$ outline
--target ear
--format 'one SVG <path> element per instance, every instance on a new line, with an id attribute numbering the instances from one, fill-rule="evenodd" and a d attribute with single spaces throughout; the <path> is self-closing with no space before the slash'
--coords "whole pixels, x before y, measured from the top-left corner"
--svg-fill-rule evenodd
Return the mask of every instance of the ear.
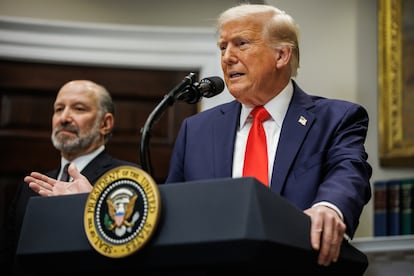
<path id="1" fill-rule="evenodd" d="M 279 69 L 289 64 L 291 58 L 292 52 L 292 48 L 283 46 L 276 49 L 275 48 L 276 62 L 276 67 Z"/>
<path id="2" fill-rule="evenodd" d="M 106 113 L 103 118 L 101 128 L 101 132 L 104 136 L 111 132 L 113 128 L 114 124 L 114 118 L 113 114 L 109 113 Z"/>

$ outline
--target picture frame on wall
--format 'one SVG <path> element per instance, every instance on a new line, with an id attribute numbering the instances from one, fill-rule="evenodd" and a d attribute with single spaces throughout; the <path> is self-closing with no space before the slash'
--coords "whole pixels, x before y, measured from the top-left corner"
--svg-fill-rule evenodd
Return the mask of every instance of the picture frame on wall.
<path id="1" fill-rule="evenodd" d="M 379 151 L 380 165 L 386 167 L 414 167 L 414 161 L 414 52 L 414 1 L 408 0 L 380 0 L 379 4 L 378 25 L 378 54 L 379 100 L 378 104 L 379 126 Z"/>

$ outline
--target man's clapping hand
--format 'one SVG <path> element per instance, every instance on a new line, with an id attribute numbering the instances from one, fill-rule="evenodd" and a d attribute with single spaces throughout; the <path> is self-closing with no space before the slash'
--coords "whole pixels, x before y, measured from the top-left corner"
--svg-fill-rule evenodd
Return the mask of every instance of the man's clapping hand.
<path id="1" fill-rule="evenodd" d="M 92 186 L 86 177 L 81 174 L 73 162 L 68 169 L 69 175 L 72 177 L 73 181 L 69 182 L 60 181 L 37 172 L 33 172 L 28 176 L 25 177 L 24 180 L 29 186 L 33 190 L 42 196 L 52 196 L 73 194 L 82 193 L 88 193 L 92 190 Z"/>

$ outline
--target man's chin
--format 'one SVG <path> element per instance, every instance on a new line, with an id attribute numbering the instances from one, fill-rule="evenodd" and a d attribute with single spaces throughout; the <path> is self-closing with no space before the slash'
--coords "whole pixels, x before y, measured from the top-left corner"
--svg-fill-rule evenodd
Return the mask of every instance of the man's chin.
<path id="1" fill-rule="evenodd" d="M 74 143 L 73 139 L 67 139 L 67 137 L 63 139 L 62 138 L 53 140 L 53 144 L 55 147 L 57 149 L 64 152 L 71 152 L 75 150 L 75 149 L 79 147 L 78 144 L 79 143 Z"/>

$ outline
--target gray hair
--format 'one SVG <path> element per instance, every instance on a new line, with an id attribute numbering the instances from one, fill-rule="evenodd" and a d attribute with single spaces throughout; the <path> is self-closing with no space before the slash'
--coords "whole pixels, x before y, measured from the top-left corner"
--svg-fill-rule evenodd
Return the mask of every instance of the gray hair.
<path id="1" fill-rule="evenodd" d="M 103 86 L 99 84 L 96 84 L 97 88 L 98 98 L 98 103 L 99 107 L 98 112 L 99 118 L 102 118 L 104 114 L 109 113 L 113 115 L 115 118 L 115 105 L 111 96 L 108 90 Z M 113 133 L 113 129 L 111 129 L 111 130 L 104 138 L 106 144 Z"/>

